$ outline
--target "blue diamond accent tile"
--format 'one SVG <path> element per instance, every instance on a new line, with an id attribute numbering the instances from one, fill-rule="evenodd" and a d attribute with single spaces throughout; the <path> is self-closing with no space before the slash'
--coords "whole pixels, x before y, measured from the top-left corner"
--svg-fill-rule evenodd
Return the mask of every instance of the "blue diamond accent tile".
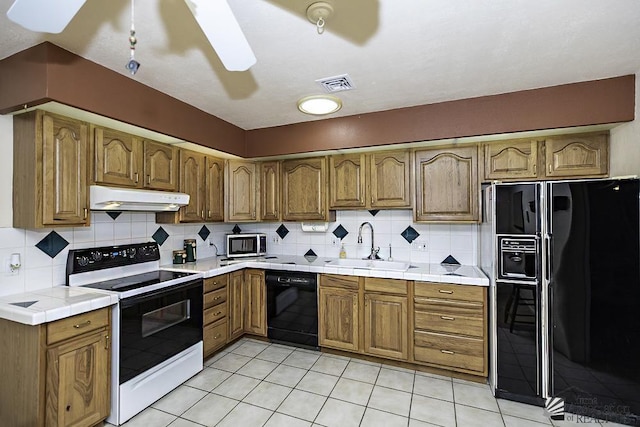
<path id="1" fill-rule="evenodd" d="M 37 300 L 33 301 L 29 301 L 19 302 L 9 303 L 12 305 L 24 308 L 27 308 L 34 304 L 38 302 Z"/>
<path id="2" fill-rule="evenodd" d="M 114 220 L 116 220 L 122 213 L 123 212 L 117 211 L 108 211 L 107 214 L 108 215 Z"/>
<path id="3" fill-rule="evenodd" d="M 234 227 L 232 230 L 232 231 L 234 234 L 238 234 L 241 233 L 242 230 L 241 229 L 236 223 Z"/>
<path id="4" fill-rule="evenodd" d="M 460 265 L 460 262 L 455 259 L 452 255 L 448 255 L 441 263 L 442 264 L 447 264 Z"/>
<path id="5" fill-rule="evenodd" d="M 203 225 L 198 234 L 202 239 L 204 241 L 206 240 L 211 233 L 208 227 L 207 227 Z"/>
<path id="6" fill-rule="evenodd" d="M 46 237 L 36 244 L 36 247 L 45 253 L 52 258 L 53 258 L 59 253 L 67 246 L 69 245 L 69 242 L 57 233 L 55 231 L 51 231 Z"/>
<path id="7" fill-rule="evenodd" d="M 283 239 L 288 235 L 289 231 L 285 225 L 283 224 L 282 224 L 277 228 L 276 232 L 281 239 Z"/>
<path id="8" fill-rule="evenodd" d="M 408 226 L 401 234 L 401 236 L 409 243 L 411 243 L 420 235 L 412 226 Z"/>
<path id="9" fill-rule="evenodd" d="M 156 231 L 152 236 L 152 237 L 160 246 L 166 241 L 169 236 L 169 234 L 161 227 L 159 227 Z"/>
<path id="10" fill-rule="evenodd" d="M 378 214 L 380 210 L 369 210 L 369 212 L 372 216 L 376 216 L 377 214 L 377 212 Z"/>
<path id="11" fill-rule="evenodd" d="M 348 235 L 348 232 L 341 224 L 336 227 L 333 232 L 334 236 L 335 236 L 341 240 Z"/>
<path id="12" fill-rule="evenodd" d="M 317 257 L 317 254 L 311 249 L 309 249 L 305 254 L 304 256 L 307 257 Z"/>

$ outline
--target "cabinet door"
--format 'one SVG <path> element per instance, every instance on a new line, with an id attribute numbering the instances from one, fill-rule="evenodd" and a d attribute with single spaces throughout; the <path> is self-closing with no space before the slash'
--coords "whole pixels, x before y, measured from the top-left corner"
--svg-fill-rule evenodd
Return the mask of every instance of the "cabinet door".
<path id="1" fill-rule="evenodd" d="M 244 283 L 245 289 L 245 308 L 244 331 L 250 333 L 263 336 L 267 336 L 266 311 L 266 305 L 265 278 L 264 271 L 250 269 L 245 271 Z"/>
<path id="2" fill-rule="evenodd" d="M 519 140 L 515 141 L 508 141 L 496 143 L 488 143 L 484 145 L 484 178 L 487 180 L 502 179 L 533 179 L 537 177 L 537 141 L 533 140 Z"/>
<path id="3" fill-rule="evenodd" d="M 272 161 L 270 162 L 261 162 L 260 167 L 261 174 L 260 203 L 261 212 L 260 219 L 263 221 L 276 221 L 280 220 L 280 204 L 281 200 L 280 193 L 280 161 Z"/>
<path id="4" fill-rule="evenodd" d="M 366 185 L 365 154 L 354 154 L 352 155 L 329 156 L 329 181 L 330 203 L 330 208 L 353 207 L 366 207 L 365 191 Z"/>
<path id="5" fill-rule="evenodd" d="M 43 180 L 42 184 L 43 192 L 43 225 L 85 225 L 89 224 L 88 209 L 88 189 L 87 169 L 88 147 L 88 128 L 85 123 L 57 116 L 43 115 Z"/>
<path id="6" fill-rule="evenodd" d="M 298 160 L 285 160 L 282 165 L 283 171 L 283 220 L 295 221 L 302 220 L 326 220 L 328 216 L 326 194 L 326 165 L 325 158 L 313 158 Z"/>
<path id="7" fill-rule="evenodd" d="M 206 180 L 204 201 L 205 207 L 205 220 L 209 222 L 214 221 L 224 221 L 224 160 L 207 156 L 205 170 L 205 182 Z"/>
<path id="8" fill-rule="evenodd" d="M 319 342 L 320 346 L 352 351 L 359 351 L 359 310 L 358 293 L 353 291 L 339 289 L 320 287 L 319 292 Z"/>
<path id="9" fill-rule="evenodd" d="M 415 221 L 477 221 L 478 217 L 477 146 L 467 147 L 429 150 L 416 152 L 416 176 L 418 184 L 416 191 L 416 205 L 414 209 Z"/>
<path id="10" fill-rule="evenodd" d="M 146 140 L 143 142 L 144 152 L 144 188 L 172 191 L 176 191 L 178 180 L 178 166 L 179 158 L 177 149 L 169 145 Z"/>
<path id="11" fill-rule="evenodd" d="M 546 169 L 546 177 L 552 178 L 561 177 L 576 177 L 607 176 L 609 160 L 608 147 L 608 133 L 599 133 L 595 134 L 581 134 L 547 138 L 544 142 L 544 146 Z"/>
<path id="12" fill-rule="evenodd" d="M 225 196 L 228 200 L 227 204 L 226 221 L 257 221 L 256 208 L 257 193 L 256 184 L 256 164 L 252 162 L 238 161 L 229 161 L 227 165 L 227 180 L 228 184 Z"/>
<path id="13" fill-rule="evenodd" d="M 370 200 L 372 208 L 403 207 L 411 207 L 411 155 L 409 151 L 404 151 L 400 152 L 388 152 L 374 153 L 370 155 L 370 189 L 371 195 Z"/>
<path id="14" fill-rule="evenodd" d="M 228 288 L 228 299 L 227 301 L 229 336 L 230 341 L 242 335 L 244 331 L 244 312 L 243 308 L 244 300 L 244 271 L 237 271 L 230 274 L 230 278 Z"/>
<path id="15" fill-rule="evenodd" d="M 179 213 L 179 222 L 204 222 L 204 189 L 205 183 L 204 174 L 205 162 L 203 154 L 187 150 L 180 150 L 180 178 L 179 191 L 190 195 L 189 204 L 180 208 Z"/>
<path id="16" fill-rule="evenodd" d="M 46 387 L 46 425 L 57 426 L 88 426 L 96 424 L 108 416 L 110 408 L 110 360 L 109 339 L 107 330 L 102 330 L 96 333 L 86 334 L 60 345 L 50 348 L 47 352 Z"/>
<path id="17" fill-rule="evenodd" d="M 408 320 L 407 297 L 375 294 L 365 294 L 365 309 L 364 328 L 365 344 L 364 351 L 370 354 L 390 358 L 406 360 L 408 356 Z"/>
<path id="18" fill-rule="evenodd" d="M 111 129 L 98 127 L 92 127 L 93 142 L 94 180 L 97 184 L 104 184 L 131 187 L 141 186 L 142 156 L 142 144 L 140 140 L 131 135 Z"/>

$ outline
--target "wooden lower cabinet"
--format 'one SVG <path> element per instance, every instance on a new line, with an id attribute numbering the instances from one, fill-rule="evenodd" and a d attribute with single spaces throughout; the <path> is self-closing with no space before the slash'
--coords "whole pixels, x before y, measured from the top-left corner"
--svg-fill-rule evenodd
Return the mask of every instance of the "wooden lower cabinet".
<path id="1" fill-rule="evenodd" d="M 488 372 L 487 305 L 487 288 L 479 286 L 461 285 L 421 282 L 414 282 L 414 310 L 413 351 L 415 362 L 446 369 L 482 376 L 486 376 Z"/>
<path id="2" fill-rule="evenodd" d="M 255 335 L 266 336 L 267 334 L 265 274 L 263 270 L 249 269 L 244 272 L 244 331 Z"/>
<path id="3" fill-rule="evenodd" d="M 111 324 L 111 311 L 109 307 L 78 315 L 47 324 L 31 326 L 0 319 L 0 340 L 3 350 L 0 354 L 0 374 L 3 380 L 0 390 L 0 410 L 3 425 L 22 426 L 91 426 L 101 423 L 110 413 L 110 387 L 111 353 L 110 344 Z"/>
<path id="4" fill-rule="evenodd" d="M 320 276 L 319 299 L 319 346 L 343 350 L 356 351 L 360 350 L 359 329 L 360 306 L 359 301 L 359 277 L 329 275 L 325 274 Z"/>
<path id="5" fill-rule="evenodd" d="M 226 274 L 205 279 L 204 283 L 203 314 L 203 354 L 204 358 L 208 357 L 221 347 L 226 344 L 228 335 L 227 327 L 228 325 L 227 319 L 228 313 L 227 307 L 229 274 Z"/>
<path id="6" fill-rule="evenodd" d="M 364 352 L 369 354 L 396 359 L 406 360 L 408 356 L 408 320 L 407 297 L 403 296 L 376 294 L 365 294 L 364 345 Z"/>
<path id="7" fill-rule="evenodd" d="M 228 340 L 231 341 L 243 335 L 244 331 L 244 315 L 243 311 L 244 301 L 244 271 L 240 270 L 229 274 L 228 295 L 228 300 L 227 304 L 228 310 Z"/>

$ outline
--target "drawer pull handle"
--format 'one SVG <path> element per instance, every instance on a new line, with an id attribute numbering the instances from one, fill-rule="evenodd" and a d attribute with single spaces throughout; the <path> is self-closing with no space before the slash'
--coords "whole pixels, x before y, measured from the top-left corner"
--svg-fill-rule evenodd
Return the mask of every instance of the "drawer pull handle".
<path id="1" fill-rule="evenodd" d="M 214 313 L 214 316 L 218 316 L 218 315 L 222 314 L 222 311 L 217 311 L 219 312 Z"/>
<path id="2" fill-rule="evenodd" d="M 454 317 L 446 316 L 440 316 L 441 319 L 444 320 L 452 321 L 456 319 Z"/>
<path id="3" fill-rule="evenodd" d="M 455 352 L 448 350 L 441 350 L 441 353 L 445 354 L 454 355 L 455 353 Z"/>
<path id="4" fill-rule="evenodd" d="M 87 321 L 83 323 L 77 324 L 74 325 L 74 328 L 78 329 L 83 328 L 90 325 L 91 324 L 91 320 L 87 320 Z"/>
<path id="5" fill-rule="evenodd" d="M 222 297 L 221 296 L 217 296 L 213 298 L 214 301 L 218 300 Z"/>
<path id="6" fill-rule="evenodd" d="M 453 294 L 453 291 L 446 290 L 440 289 L 439 288 L 439 293 L 448 294 Z"/>
<path id="7" fill-rule="evenodd" d="M 214 336 L 214 340 L 216 340 L 220 338 L 221 336 L 221 334 L 218 334 Z"/>

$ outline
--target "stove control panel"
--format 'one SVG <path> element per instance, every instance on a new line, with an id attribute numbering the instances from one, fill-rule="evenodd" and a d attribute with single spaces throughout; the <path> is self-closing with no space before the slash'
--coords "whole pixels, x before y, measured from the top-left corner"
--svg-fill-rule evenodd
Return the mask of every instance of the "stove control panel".
<path id="1" fill-rule="evenodd" d="M 91 248 L 70 250 L 68 255 L 67 264 L 67 275 L 115 267 L 131 265 L 145 262 L 156 261 L 160 259 L 159 248 L 157 242 L 150 242 L 146 243 Z"/>

